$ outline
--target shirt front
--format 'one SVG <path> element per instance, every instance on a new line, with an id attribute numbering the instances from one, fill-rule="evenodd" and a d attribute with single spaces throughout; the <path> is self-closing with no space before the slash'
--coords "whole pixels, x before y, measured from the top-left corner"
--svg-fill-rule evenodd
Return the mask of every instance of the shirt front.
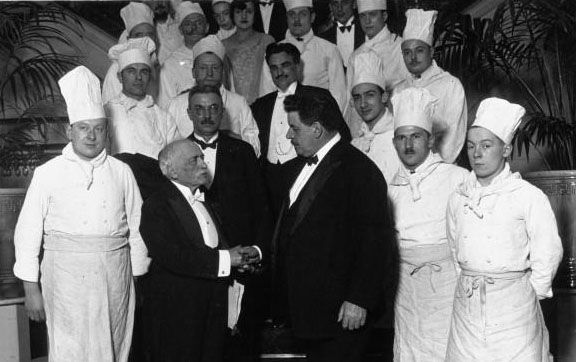
<path id="1" fill-rule="evenodd" d="M 103 106 L 110 121 L 110 154 L 123 153 L 138 153 L 152 158 L 157 159 L 159 153 L 166 145 L 179 137 L 175 123 L 172 117 L 166 112 L 160 109 L 154 102 L 151 96 L 147 95 L 143 100 L 138 100 L 128 97 L 123 92 Z"/>
<path id="2" fill-rule="evenodd" d="M 297 87 L 297 82 L 293 82 L 287 89 L 286 92 L 278 91 L 271 119 L 269 141 L 267 158 L 269 162 L 273 164 L 280 163 L 284 163 L 296 157 L 296 152 L 291 142 L 286 136 L 289 129 L 287 114 L 284 108 L 284 100 L 289 95 L 294 95 Z"/>
<path id="3" fill-rule="evenodd" d="M 288 30 L 286 34 L 286 38 L 279 43 L 291 43 L 301 52 L 301 60 L 304 65 L 302 84 L 327 89 L 337 102 L 341 111 L 343 111 L 347 100 L 346 89 L 346 78 L 344 72 L 344 67 L 341 56 L 336 45 L 314 35 L 312 30 L 302 37 L 302 41 L 298 41 Z M 261 77 L 260 96 L 267 94 L 276 90 L 275 86 L 272 79 L 268 64 L 264 60 Z"/>
<path id="4" fill-rule="evenodd" d="M 198 189 L 196 189 L 194 195 L 189 188 L 176 182 L 171 181 L 182 194 L 188 203 L 195 215 L 200 226 L 203 239 L 206 246 L 213 249 L 217 247 L 219 242 L 218 233 L 215 225 L 209 213 L 203 204 L 204 198 L 204 194 Z M 230 275 L 231 266 L 230 253 L 226 250 L 219 250 L 219 258 L 218 277 L 226 277 Z"/>
<path id="5" fill-rule="evenodd" d="M 241 137 L 242 140 L 250 144 L 253 148 L 257 157 L 260 155 L 260 143 L 258 135 L 259 133 L 258 127 L 254 119 L 250 108 L 244 97 L 228 90 L 221 86 L 220 89 L 224 108 L 224 112 L 219 130 L 228 130 Z M 167 111 L 174 119 L 179 133 L 182 138 L 186 138 L 191 135 L 194 129 L 194 125 L 188 114 L 188 93 L 184 93 L 173 99 L 169 103 L 167 107 Z"/>
<path id="6" fill-rule="evenodd" d="M 207 147 L 204 149 L 200 148 L 204 156 L 204 161 L 208 167 L 211 183 L 213 179 L 214 180 L 216 168 L 216 161 L 217 149 L 218 145 L 216 142 L 215 148 Z M 218 140 L 218 132 L 207 141 L 203 140 L 205 139 L 195 133 L 193 137 L 206 143 L 211 144 Z"/>
<path id="7" fill-rule="evenodd" d="M 337 133 L 333 138 L 326 143 L 315 155 L 319 158 L 315 164 L 306 164 L 303 168 L 292 186 L 290 190 L 289 196 L 290 200 L 290 208 L 297 199 L 300 193 L 318 166 L 329 151 L 341 140 L 341 136 Z"/>
<path id="8" fill-rule="evenodd" d="M 261 4 L 259 5 L 262 18 L 264 32 L 267 34 L 269 33 L 270 25 L 274 4 L 273 0 L 269 0 L 270 5 L 265 5 Z"/>
<path id="9" fill-rule="evenodd" d="M 355 30 L 354 17 L 352 16 L 347 22 L 346 24 L 342 24 L 336 21 L 336 41 L 337 47 L 341 55 L 345 67 L 348 67 L 348 62 L 351 55 L 354 50 Z M 345 30 L 343 31 L 339 28 L 344 27 L 350 27 L 350 30 Z"/>
<path id="10" fill-rule="evenodd" d="M 82 160 L 73 152 L 72 145 L 68 144 L 61 155 L 36 168 L 17 223 L 14 237 L 17 262 L 14 267 L 14 272 L 20 279 L 34 282 L 38 281 L 39 263 L 38 258 L 44 235 L 62 235 L 72 238 L 76 236 L 101 237 L 127 237 L 130 248 L 133 275 L 143 275 L 147 270 L 150 260 L 147 256 L 147 251 L 139 232 L 140 217 L 142 201 L 137 184 L 129 167 L 122 162 L 106 155 L 105 149 L 95 160 L 89 161 Z"/>

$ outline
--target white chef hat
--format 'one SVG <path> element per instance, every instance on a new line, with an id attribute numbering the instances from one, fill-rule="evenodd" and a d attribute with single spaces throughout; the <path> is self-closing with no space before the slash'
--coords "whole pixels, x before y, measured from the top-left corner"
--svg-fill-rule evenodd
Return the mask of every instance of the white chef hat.
<path id="1" fill-rule="evenodd" d="M 354 57 L 352 70 L 354 70 L 351 87 L 352 88 L 361 83 L 369 83 L 379 85 L 384 91 L 386 88 L 385 69 L 382 61 L 373 51 L 369 51 L 367 52 L 361 53 Z"/>
<path id="2" fill-rule="evenodd" d="M 156 49 L 154 41 L 148 37 L 144 37 L 140 38 L 129 38 L 126 43 L 116 45 L 110 48 L 108 55 L 109 59 L 118 61 L 119 71 L 121 71 L 126 67 L 132 64 L 139 63 L 146 64 L 151 67 L 152 65 L 151 55 Z"/>
<path id="3" fill-rule="evenodd" d="M 189 1 L 182 1 L 182 3 L 177 7 L 176 12 L 176 18 L 179 26 L 183 20 L 189 15 L 194 14 L 199 14 L 205 17 L 205 15 L 202 9 L 198 3 L 193 3 Z"/>
<path id="4" fill-rule="evenodd" d="M 482 100 L 476 113 L 476 118 L 471 127 L 483 127 L 491 132 L 507 144 L 511 142 L 513 137 L 521 122 L 521 118 L 525 113 L 525 108 L 519 105 L 511 103 L 503 99 L 493 97 Z"/>
<path id="5" fill-rule="evenodd" d="M 230 4 L 234 1 L 232 0 L 212 0 L 212 6 L 216 4 L 217 3 L 224 2 Z"/>
<path id="6" fill-rule="evenodd" d="M 70 124 L 85 120 L 98 119 L 106 117 L 102 103 L 100 84 L 99 80 L 89 69 L 84 66 L 78 66 L 63 76 L 58 82 L 60 87 L 61 93 L 65 100 L 67 107 L 67 111 Z"/>
<path id="7" fill-rule="evenodd" d="M 225 54 L 225 48 L 221 41 L 217 37 L 217 36 L 212 34 L 205 37 L 200 40 L 193 46 L 192 51 L 195 60 L 200 55 L 207 52 L 211 52 L 218 56 L 223 62 Z"/>
<path id="8" fill-rule="evenodd" d="M 438 12 L 434 10 L 432 11 L 425 11 L 421 9 L 408 9 L 406 12 L 407 22 L 403 34 L 403 41 L 416 39 L 424 42 L 431 46 L 433 45 L 433 40 L 434 26 Z"/>
<path id="9" fill-rule="evenodd" d="M 284 4 L 287 12 L 288 11 L 289 11 L 296 8 L 303 7 L 307 7 L 311 8 L 313 7 L 312 0 L 284 0 Z"/>
<path id="10" fill-rule="evenodd" d="M 120 10 L 120 15 L 125 25 L 126 30 L 128 34 L 136 26 L 142 23 L 146 23 L 154 26 L 153 19 L 154 15 L 152 9 L 148 5 L 141 3 L 131 2 Z"/>
<path id="11" fill-rule="evenodd" d="M 358 13 L 361 13 L 369 11 L 382 10 L 387 10 L 387 1 L 385 0 L 357 0 L 357 3 Z"/>
<path id="12" fill-rule="evenodd" d="M 432 117 L 437 99 L 425 88 L 416 88 L 414 87 L 405 89 L 393 95 L 391 100 L 393 109 L 394 121 L 394 129 L 404 126 L 413 126 L 420 127 L 432 134 Z"/>

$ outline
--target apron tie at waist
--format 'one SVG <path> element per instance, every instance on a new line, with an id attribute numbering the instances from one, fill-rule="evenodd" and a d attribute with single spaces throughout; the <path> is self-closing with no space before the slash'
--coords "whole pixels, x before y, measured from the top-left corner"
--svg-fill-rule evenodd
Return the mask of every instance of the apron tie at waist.
<path id="1" fill-rule="evenodd" d="M 425 268 L 429 270 L 429 279 L 432 290 L 435 294 L 436 290 L 433 281 L 433 274 L 438 273 L 442 271 L 441 263 L 452 258 L 448 244 L 441 244 L 439 245 L 430 245 L 418 247 L 406 248 L 401 248 L 400 253 L 402 262 L 413 266 L 410 276 L 413 276 Z"/>
<path id="2" fill-rule="evenodd" d="M 493 285 L 498 279 L 503 280 L 510 280 L 519 279 L 526 275 L 527 271 L 496 273 L 488 273 L 478 272 L 470 270 L 462 269 L 463 285 L 466 295 L 469 299 L 474 295 L 474 291 L 478 290 L 479 293 L 480 309 L 482 324 L 483 338 L 486 342 L 486 292 L 487 284 Z M 470 304 L 468 304 L 468 313 L 470 313 Z"/>
<path id="3" fill-rule="evenodd" d="M 44 234 L 44 249 L 54 251 L 83 252 L 91 253 L 92 252 L 107 252 L 117 250 L 125 247 L 128 243 L 127 237 L 121 236 L 94 236 L 78 235 L 56 234 Z"/>

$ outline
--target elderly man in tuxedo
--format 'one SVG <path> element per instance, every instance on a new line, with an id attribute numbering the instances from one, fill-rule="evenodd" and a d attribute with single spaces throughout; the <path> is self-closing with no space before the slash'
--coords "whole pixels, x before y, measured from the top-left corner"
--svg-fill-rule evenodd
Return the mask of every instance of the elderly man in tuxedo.
<path id="1" fill-rule="evenodd" d="M 342 119 L 335 99 L 313 89 L 303 89 L 299 94 L 288 96 L 284 102 L 289 124 L 287 135 L 299 156 L 286 164 L 286 178 L 292 183 L 281 210 L 272 246 L 273 264 L 276 285 L 275 317 L 291 324 L 294 334 L 303 341 L 309 361 L 361 361 L 363 356 L 370 327 L 385 284 L 392 273 L 392 260 L 395 250 L 392 234 L 392 224 L 388 210 L 386 182 L 378 168 L 361 152 L 342 140 L 337 130 Z"/>
<path id="2" fill-rule="evenodd" d="M 254 248 L 237 246 L 230 248 L 209 202 L 204 202 L 204 187 L 209 183 L 210 175 L 202 151 L 193 141 L 187 139 L 173 142 L 166 146 L 159 155 L 159 163 L 163 174 L 170 180 L 143 204 L 140 231 L 153 259 L 148 277 L 143 280 L 145 338 L 148 356 L 154 361 L 176 361 L 213 362 L 222 361 L 227 330 L 228 288 L 232 268 L 245 266 L 248 261 L 255 262 L 260 258 L 250 258 L 248 254 L 254 255 Z"/>

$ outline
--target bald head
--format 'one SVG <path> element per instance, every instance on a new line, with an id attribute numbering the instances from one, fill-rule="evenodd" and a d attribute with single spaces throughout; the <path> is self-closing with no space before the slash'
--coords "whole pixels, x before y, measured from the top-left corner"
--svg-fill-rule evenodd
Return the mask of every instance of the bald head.
<path id="1" fill-rule="evenodd" d="M 207 167 L 204 161 L 204 155 L 198 146 L 193 142 L 188 139 L 183 139 L 172 142 L 163 148 L 158 157 L 159 161 L 159 165 L 162 172 L 167 178 L 178 183 L 188 187 L 193 191 L 199 186 L 208 184 L 209 180 L 209 175 Z"/>

